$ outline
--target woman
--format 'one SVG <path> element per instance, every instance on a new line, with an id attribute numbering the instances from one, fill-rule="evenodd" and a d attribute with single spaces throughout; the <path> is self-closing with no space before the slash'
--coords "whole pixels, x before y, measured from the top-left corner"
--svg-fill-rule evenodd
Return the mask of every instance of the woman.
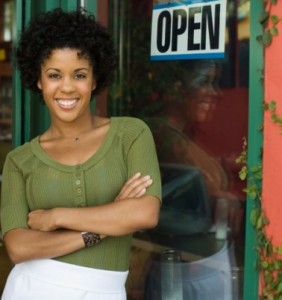
<path id="1" fill-rule="evenodd" d="M 155 227 L 158 221 L 161 193 L 159 170 L 152 136 L 146 125 L 138 119 L 125 117 L 107 118 L 92 115 L 90 107 L 90 99 L 110 84 L 116 63 L 116 59 L 108 32 L 95 21 L 94 16 L 89 16 L 84 12 L 66 13 L 58 9 L 37 16 L 22 33 L 15 53 L 23 82 L 27 88 L 40 93 L 50 113 L 51 121 L 50 127 L 41 135 L 12 151 L 7 156 L 4 168 L 1 202 L 1 224 L 4 241 L 9 255 L 15 265 L 7 281 L 2 300 L 75 299 L 126 299 L 124 284 L 127 276 L 129 254 L 131 243 L 131 233 L 140 229 Z"/>

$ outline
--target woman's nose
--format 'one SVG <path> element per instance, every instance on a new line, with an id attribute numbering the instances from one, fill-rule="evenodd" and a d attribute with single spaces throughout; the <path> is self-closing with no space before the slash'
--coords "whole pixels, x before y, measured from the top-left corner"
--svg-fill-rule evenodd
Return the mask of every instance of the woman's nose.
<path id="1" fill-rule="evenodd" d="M 61 89 L 62 91 L 67 92 L 72 92 L 74 89 L 75 88 L 73 83 L 71 79 L 72 78 L 65 78 L 62 80 Z"/>

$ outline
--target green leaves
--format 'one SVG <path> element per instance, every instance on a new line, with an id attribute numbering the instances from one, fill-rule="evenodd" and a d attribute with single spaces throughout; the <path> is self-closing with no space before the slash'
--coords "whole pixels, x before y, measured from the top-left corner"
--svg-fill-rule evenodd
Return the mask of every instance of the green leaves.
<path id="1" fill-rule="evenodd" d="M 262 43 L 266 46 L 269 46 L 271 44 L 272 40 L 271 30 L 270 29 L 266 29 L 262 36 L 262 40 L 261 38 Z"/>
<path id="2" fill-rule="evenodd" d="M 259 21 L 262 26 L 264 27 L 264 31 L 263 34 L 258 36 L 257 38 L 258 42 L 262 43 L 265 46 L 269 46 L 272 42 L 273 37 L 275 37 L 279 35 L 279 31 L 277 26 L 281 19 L 279 16 L 270 14 L 270 11 L 265 10 L 262 13 L 259 17 Z M 271 4 L 272 4 L 276 5 L 278 0 L 270 0 Z"/>
<path id="3" fill-rule="evenodd" d="M 269 102 L 271 103 L 267 103 L 265 107 L 267 109 L 265 110 L 270 110 L 271 112 L 275 112 L 276 110 L 276 103 L 273 99 L 272 101 Z"/>
<path id="4" fill-rule="evenodd" d="M 239 177 L 241 180 L 245 180 L 247 179 L 248 171 L 247 167 L 245 166 L 243 166 L 239 172 Z"/>
<path id="5" fill-rule="evenodd" d="M 247 160 L 247 140 L 245 136 L 243 139 L 243 149 L 239 156 L 235 161 L 238 164 L 243 164 L 240 171 L 239 172 L 239 178 L 242 180 L 246 180 L 248 175 Z"/>
<path id="6" fill-rule="evenodd" d="M 274 246 L 273 249 L 274 252 L 278 254 L 282 255 L 282 247 L 276 246 Z"/>
<path id="7" fill-rule="evenodd" d="M 276 102 L 274 100 L 270 101 L 271 102 L 265 104 L 265 110 L 269 110 L 271 114 L 271 117 L 270 117 L 273 123 L 274 122 L 275 124 L 279 124 L 277 125 L 282 126 L 282 116 L 280 116 L 276 113 L 276 109 L 277 107 Z"/>
<path id="8" fill-rule="evenodd" d="M 277 25 L 281 19 L 276 15 L 271 15 L 270 18 L 270 20 L 273 25 Z"/>
<path id="9" fill-rule="evenodd" d="M 260 216 L 260 209 L 256 208 L 254 208 L 251 212 L 250 216 L 250 220 L 253 226 L 257 226 L 256 225 Z"/>
<path id="10" fill-rule="evenodd" d="M 256 185 L 250 185 L 246 188 L 242 190 L 248 195 L 248 196 L 251 200 L 255 200 L 257 198 L 259 191 Z"/>

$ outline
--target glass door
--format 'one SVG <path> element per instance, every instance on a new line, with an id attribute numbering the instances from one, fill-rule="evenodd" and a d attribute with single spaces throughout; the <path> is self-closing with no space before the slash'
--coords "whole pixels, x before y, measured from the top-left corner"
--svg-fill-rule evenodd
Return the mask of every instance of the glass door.
<path id="1" fill-rule="evenodd" d="M 244 139 L 247 139 L 248 127 L 249 63 L 249 24 L 250 0 L 228 1 L 227 6 L 225 45 L 226 52 L 224 59 L 196 59 L 165 61 L 150 61 L 150 52 L 152 12 L 153 5 L 168 4 L 174 1 L 128 0 L 109 0 L 109 26 L 114 35 L 114 39 L 120 60 L 115 82 L 110 91 L 109 115 L 127 115 L 143 119 L 151 129 L 155 140 L 162 175 L 163 189 L 163 200 L 159 223 L 155 229 L 136 233 L 131 253 L 131 263 L 127 289 L 129 299 L 161 299 L 165 293 L 162 287 L 181 289 L 181 293 L 169 299 L 207 299 L 208 295 L 214 299 L 241 299 L 244 264 L 245 218 L 246 204 L 244 190 L 245 183 L 240 180 L 238 174 L 241 166 L 235 162 L 242 150 Z M 169 264 L 162 262 L 168 251 L 175 251 L 180 259 L 180 271 L 171 266 L 171 269 L 164 269 Z"/>

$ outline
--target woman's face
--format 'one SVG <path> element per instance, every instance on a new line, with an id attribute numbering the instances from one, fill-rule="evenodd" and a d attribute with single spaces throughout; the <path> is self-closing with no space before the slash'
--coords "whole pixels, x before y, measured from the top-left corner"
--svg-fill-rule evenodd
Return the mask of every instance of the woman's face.
<path id="1" fill-rule="evenodd" d="M 212 115 L 215 108 L 216 103 L 219 92 L 217 86 L 218 72 L 217 68 L 215 64 L 209 64 L 202 66 L 200 65 L 194 74 L 193 78 L 189 84 L 189 88 L 185 91 L 184 96 L 184 102 L 186 113 L 186 117 L 189 117 L 191 122 L 204 122 L 209 120 Z"/>
<path id="2" fill-rule="evenodd" d="M 96 82 L 93 76 L 93 69 L 88 59 L 78 55 L 79 50 L 74 49 L 65 48 L 61 49 L 57 49 L 52 51 L 50 56 L 45 60 L 41 67 L 41 73 L 38 82 L 38 87 L 42 92 L 44 100 L 49 110 L 52 120 L 59 120 L 65 122 L 73 122 L 85 116 L 90 113 L 90 106 L 91 92 L 96 88 Z"/>

